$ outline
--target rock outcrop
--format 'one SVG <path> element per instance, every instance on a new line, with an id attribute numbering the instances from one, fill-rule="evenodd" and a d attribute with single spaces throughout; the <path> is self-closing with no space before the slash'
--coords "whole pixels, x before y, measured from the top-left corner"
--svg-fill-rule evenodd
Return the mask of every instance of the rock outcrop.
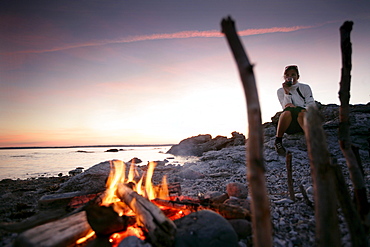
<path id="1" fill-rule="evenodd" d="M 245 137 L 243 134 L 236 132 L 232 132 L 232 137 L 228 138 L 224 136 L 217 136 L 212 139 L 212 136 L 208 134 L 204 135 L 200 135 L 188 138 L 183 140 L 178 144 L 171 147 L 167 153 L 180 156 L 201 156 L 204 152 L 220 150 L 226 147 L 244 145 L 245 143 Z"/>

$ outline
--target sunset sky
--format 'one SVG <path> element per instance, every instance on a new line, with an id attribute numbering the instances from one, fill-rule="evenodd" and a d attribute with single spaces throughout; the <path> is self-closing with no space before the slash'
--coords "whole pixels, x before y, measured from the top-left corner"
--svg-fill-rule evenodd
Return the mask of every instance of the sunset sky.
<path id="1" fill-rule="evenodd" d="M 237 29 L 254 68 L 260 100 L 263 122 L 268 122 L 281 107 L 277 99 L 276 90 L 281 86 L 283 69 L 287 64 L 299 64 L 301 77 L 300 81 L 311 86 L 316 100 L 324 104 L 339 103 L 338 95 L 341 65 L 339 28 L 347 19 L 354 22 L 351 38 L 353 46 L 351 104 L 365 104 L 370 101 L 370 1 L 358 1 L 341 0 L 335 1 L 277 0 L 189 0 L 185 1 L 167 0 L 95 0 L 27 1 L 1 0 L 0 5 L 0 147 L 19 146 L 48 146 L 142 144 L 174 144 L 188 137 L 203 134 L 230 136 L 230 132 L 237 131 L 247 135 L 247 121 L 245 101 L 237 68 L 224 36 L 220 32 L 220 21 L 229 15 L 235 20 Z"/>

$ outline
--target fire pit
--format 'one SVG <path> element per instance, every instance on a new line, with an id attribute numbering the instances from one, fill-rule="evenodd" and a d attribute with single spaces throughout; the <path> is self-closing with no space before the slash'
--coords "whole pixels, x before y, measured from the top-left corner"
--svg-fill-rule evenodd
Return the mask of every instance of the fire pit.
<path id="1" fill-rule="evenodd" d="M 223 241 L 237 246 L 237 235 L 226 219 L 243 219 L 250 218 L 250 212 L 242 207 L 227 205 L 221 202 L 228 198 L 223 195 L 223 199 L 207 200 L 200 198 L 188 198 L 181 196 L 181 186 L 177 183 L 168 185 L 164 176 L 161 185 L 153 185 L 152 178 L 156 163 L 150 162 L 147 170 L 140 178 L 133 162 L 126 177 L 125 163 L 114 159 L 111 163 L 111 171 L 106 184 L 106 190 L 100 194 L 85 196 L 73 196 L 68 205 L 75 207 L 73 212 L 57 220 L 44 224 L 36 226 L 20 234 L 16 241 L 14 246 L 124 246 L 164 246 L 179 246 L 187 241 L 198 242 L 216 242 L 211 246 L 222 246 Z M 219 236 L 224 236 L 220 241 Z M 206 246 L 207 243 L 201 245 Z"/>

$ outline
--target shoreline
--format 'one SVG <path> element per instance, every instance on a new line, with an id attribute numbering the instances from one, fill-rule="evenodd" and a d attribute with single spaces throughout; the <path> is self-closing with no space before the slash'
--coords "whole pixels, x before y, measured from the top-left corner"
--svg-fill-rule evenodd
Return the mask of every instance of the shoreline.
<path id="1" fill-rule="evenodd" d="M 129 144 L 127 145 L 87 145 L 67 146 L 49 146 L 51 147 L 46 146 L 42 146 L 24 147 L 0 147 L 0 150 L 4 150 L 21 149 L 46 149 L 69 148 L 99 148 L 118 147 L 149 147 L 154 146 L 152 147 L 168 146 L 172 146 L 176 144 L 133 144 Z"/>

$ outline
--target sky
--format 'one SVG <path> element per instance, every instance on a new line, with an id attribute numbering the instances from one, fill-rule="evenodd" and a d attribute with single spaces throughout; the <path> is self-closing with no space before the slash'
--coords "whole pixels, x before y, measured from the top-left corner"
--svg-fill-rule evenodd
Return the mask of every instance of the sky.
<path id="1" fill-rule="evenodd" d="M 245 98 L 236 64 L 220 26 L 221 19 L 230 16 L 234 20 L 242 42 L 250 60 L 253 64 L 261 108 L 262 122 L 269 122 L 275 113 L 282 110 L 275 92 L 281 86 L 284 66 L 296 63 L 300 69 L 300 82 L 311 85 L 315 100 L 323 104 L 340 104 L 338 95 L 341 67 L 341 58 L 339 28 L 347 19 L 354 22 L 351 38 L 353 49 L 352 61 L 351 104 L 365 104 L 370 101 L 369 65 L 370 59 L 370 1 L 358 0 L 316 1 L 292 0 L 189 0 L 185 1 L 167 0 L 74 0 L 52 1 L 1 0 L 0 5 L 0 147 L 155 144 L 175 144 L 188 137 L 204 134 L 231 136 L 231 132 L 236 131 L 248 135 L 248 125 Z"/>

